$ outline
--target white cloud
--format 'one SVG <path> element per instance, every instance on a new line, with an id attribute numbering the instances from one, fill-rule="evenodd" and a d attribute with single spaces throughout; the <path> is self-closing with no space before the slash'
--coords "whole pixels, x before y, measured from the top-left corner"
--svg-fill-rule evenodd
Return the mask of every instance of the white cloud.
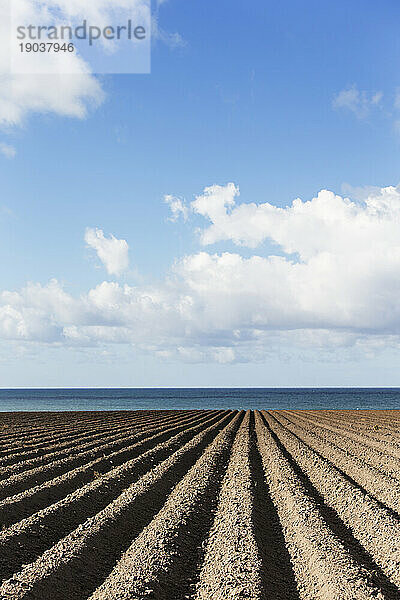
<path id="1" fill-rule="evenodd" d="M 10 73 L 10 63 L 8 50 L 10 23 L 10 2 L 0 2 L 0 126 L 5 127 L 21 126 L 33 114 L 54 114 L 59 116 L 82 119 L 88 116 L 90 110 L 99 106 L 106 98 L 99 79 L 93 75 L 91 66 L 76 53 L 62 52 L 51 54 L 35 55 L 35 62 L 46 65 L 45 74 L 38 75 Z M 113 15 L 145 16 L 148 4 L 147 0 L 69 0 L 12 0 L 16 23 L 47 23 L 69 21 L 78 23 L 85 19 L 101 27 L 112 21 Z M 160 28 L 157 8 L 153 17 L 152 25 L 154 38 L 174 47 L 184 45 L 182 37 L 177 33 L 169 33 Z M 112 42 L 103 41 L 108 50 L 112 50 Z"/>
<path id="2" fill-rule="evenodd" d="M 184 200 L 180 198 L 170 195 L 164 195 L 164 202 L 168 205 L 170 209 L 172 214 L 169 220 L 175 223 L 181 216 L 185 222 L 186 221 L 189 213 L 188 208 Z"/>
<path id="3" fill-rule="evenodd" d="M 240 191 L 234 184 L 223 186 L 212 186 L 194 200 L 194 209 L 212 224 L 203 231 L 203 243 L 227 240 L 254 248 L 267 239 L 279 246 L 280 256 L 270 251 L 245 257 L 238 252 L 211 253 L 204 251 L 177 259 L 164 281 L 152 286 L 131 286 L 105 281 L 78 298 L 71 297 L 55 280 L 46 285 L 32 284 L 18 292 L 3 291 L 0 295 L 0 338 L 76 347 L 87 347 L 112 344 L 128 344 L 164 358 L 192 362 L 228 362 L 259 361 L 272 354 L 285 357 L 296 352 L 330 356 L 372 354 L 387 348 L 400 349 L 400 188 L 367 189 L 364 200 L 353 201 L 324 190 L 306 203 L 298 199 L 283 209 L 268 203 L 235 204 Z M 112 237 L 106 238 L 101 230 L 89 229 L 85 239 L 98 253 L 111 274 L 121 270 L 121 261 L 127 267 L 127 243 Z"/>
<path id="4" fill-rule="evenodd" d="M 229 183 L 225 186 L 215 185 L 206 187 L 202 195 L 196 197 L 196 199 L 191 203 L 191 207 L 194 212 L 210 219 L 213 223 L 214 227 L 214 231 L 207 231 L 202 233 L 202 243 L 207 244 L 225 238 L 219 236 L 217 229 L 224 228 L 224 224 L 229 218 L 229 211 L 235 204 L 235 198 L 240 195 L 239 188 L 232 183 Z"/>
<path id="5" fill-rule="evenodd" d="M 354 256 L 359 253 L 371 251 L 371 242 L 388 250 L 392 250 L 399 242 L 400 189 L 392 186 L 384 188 L 366 188 L 364 201 L 355 202 L 323 189 L 314 199 L 304 202 L 299 198 L 294 200 L 291 205 L 281 208 L 267 202 L 262 204 L 244 203 L 237 205 L 235 199 L 239 194 L 238 188 L 232 184 L 224 186 L 213 186 L 204 190 L 204 194 L 200 196 L 192 203 L 193 209 L 211 222 L 211 226 L 202 231 L 201 240 L 203 244 L 210 244 L 221 241 L 231 240 L 236 244 L 254 248 L 267 239 L 271 240 L 280 246 L 286 254 L 298 254 L 303 261 L 326 254 Z"/>
<path id="6" fill-rule="evenodd" d="M 12 146 L 8 144 L 4 143 L 0 143 L 0 151 L 6 158 L 11 159 L 15 157 L 16 155 L 16 149 Z"/>
<path id="7" fill-rule="evenodd" d="M 365 91 L 360 91 L 355 85 L 339 92 L 334 98 L 333 103 L 334 108 L 341 109 L 345 109 L 350 111 L 361 119 L 366 118 L 370 113 L 373 108 L 379 106 L 383 97 L 383 93 L 379 91 L 373 93 L 369 93 Z"/>
<path id="8" fill-rule="evenodd" d="M 98 106 L 105 98 L 100 83 L 92 74 L 88 65 L 75 53 L 62 52 L 45 57 L 50 70 L 50 74 L 40 75 L 11 73 L 8 54 L 4 46 L 7 42 L 9 31 L 10 21 L 6 2 L 0 8 L 0 126 L 20 126 L 31 113 L 54 113 L 61 116 L 83 118 L 87 116 L 89 108 Z M 20 17 L 22 23 L 29 17 L 31 23 L 45 22 L 44 15 L 51 5 L 58 4 L 63 9 L 62 2 L 56 3 L 49 0 L 43 3 L 33 0 L 19 0 L 13 7 Z M 74 74 L 68 75 L 72 70 Z"/>
<path id="9" fill-rule="evenodd" d="M 0 124 L 8 126 L 21 125 L 26 117 L 31 113 L 54 113 L 60 116 L 73 117 L 82 119 L 87 116 L 89 108 L 98 106 L 102 101 L 104 97 L 100 84 L 95 78 L 83 69 L 81 74 L 61 75 L 15 75 L 4 78 L 0 93 Z"/>
<path id="10" fill-rule="evenodd" d="M 105 96 L 99 81 L 91 72 L 91 68 L 77 53 L 61 52 L 35 56 L 35 61 L 46 61 L 46 74 L 18 74 L 10 72 L 10 63 L 7 46 L 9 38 L 10 18 L 10 4 L 4 1 L 0 6 L 0 126 L 20 126 L 29 115 L 36 113 L 53 113 L 63 117 L 85 118 L 91 108 L 96 107 L 103 102 Z M 132 14 L 132 10 L 139 12 L 143 9 L 143 0 L 84 0 L 12 0 L 15 21 L 21 23 L 52 23 L 55 15 L 60 19 L 75 21 L 86 19 L 100 26 L 109 22 L 112 14 L 117 10 Z"/>
<path id="11" fill-rule="evenodd" d="M 97 228 L 87 228 L 85 234 L 85 240 L 88 246 L 96 250 L 98 256 L 101 261 L 110 275 L 120 275 L 129 268 L 129 254 L 128 256 L 129 247 L 126 240 L 116 238 L 112 235 L 107 238 L 102 230 Z"/>

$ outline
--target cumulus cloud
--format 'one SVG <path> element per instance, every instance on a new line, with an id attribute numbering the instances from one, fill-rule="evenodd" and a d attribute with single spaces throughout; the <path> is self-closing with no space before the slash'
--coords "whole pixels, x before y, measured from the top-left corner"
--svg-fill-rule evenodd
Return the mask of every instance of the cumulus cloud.
<path id="1" fill-rule="evenodd" d="M 56 53 L 36 54 L 34 60 L 39 69 L 39 74 L 33 74 L 28 68 L 25 74 L 10 69 L 9 38 L 11 25 L 10 12 L 11 4 L 15 23 L 33 23 L 56 24 L 68 22 L 79 24 L 84 18 L 102 28 L 114 20 L 117 13 L 120 17 L 121 21 L 126 18 L 146 18 L 149 4 L 148 0 L 69 0 L 13 0 L 0 3 L 0 126 L 6 128 L 21 126 L 33 114 L 53 114 L 63 117 L 83 119 L 104 101 L 105 95 L 99 80 L 93 73 L 92 67 L 77 53 L 62 52 Z M 163 1 L 159 1 L 152 16 L 152 37 L 172 47 L 184 46 L 186 44 L 178 32 L 169 33 L 159 25 L 159 8 Z M 115 48 L 114 42 L 103 40 L 99 41 L 110 54 Z"/>
<path id="2" fill-rule="evenodd" d="M 187 206 L 184 200 L 178 197 L 171 195 L 164 195 L 164 201 L 169 207 L 172 214 L 169 218 L 170 221 L 175 222 L 181 217 L 185 221 L 187 220 L 189 211 Z"/>
<path id="3" fill-rule="evenodd" d="M 14 0 L 0 3 L 0 126 L 5 127 L 21 126 L 31 114 L 55 114 L 60 116 L 83 119 L 88 115 L 90 110 L 97 107 L 104 101 L 105 95 L 98 78 L 94 76 L 92 67 L 76 52 L 64 52 L 40 54 L 25 56 L 23 61 L 34 60 L 39 74 L 33 74 L 28 67 L 26 74 L 17 69 L 11 70 L 9 49 L 11 22 L 10 7 L 11 5 L 14 22 L 20 24 L 56 24 L 68 22 L 79 24 L 85 19 L 99 27 L 105 27 L 118 15 L 120 19 L 146 17 L 149 4 L 148 0 L 68 0 Z M 158 2 L 152 20 L 152 34 L 154 38 L 172 47 L 183 46 L 184 42 L 179 33 L 170 33 L 161 28 L 159 21 L 159 6 L 163 2 Z M 103 39 L 99 41 L 108 52 L 112 52 L 115 48 L 114 42 Z M 17 61 L 21 60 L 19 54 Z"/>
<path id="4" fill-rule="evenodd" d="M 0 151 L 6 158 L 11 159 L 15 157 L 16 155 L 16 149 L 12 146 L 8 144 L 4 143 L 0 143 Z"/>
<path id="5" fill-rule="evenodd" d="M 208 187 L 193 203 L 193 210 L 212 223 L 202 231 L 202 242 L 207 245 L 221 240 L 258 249 L 245 257 L 239 252 L 199 252 L 177 259 L 164 280 L 153 286 L 130 286 L 106 280 L 79 297 L 73 297 L 55 280 L 46 285 L 32 284 L 17 292 L 4 291 L 0 295 L 0 338 L 79 347 L 113 344 L 129 344 L 167 359 L 177 359 L 187 362 L 209 361 L 223 363 L 263 360 L 270 353 L 284 356 L 298 348 L 298 352 L 314 351 L 320 356 L 325 353 L 337 356 L 339 352 L 374 353 L 386 348 L 400 348 L 400 187 L 366 188 L 364 200 L 352 200 L 324 190 L 309 201 L 295 200 L 283 209 L 267 202 L 237 204 L 240 190 L 233 184 Z M 105 235 L 101 229 L 87 229 L 86 240 L 96 251 L 110 273 L 120 272 L 127 263 L 127 243 Z M 264 240 L 275 243 L 279 254 L 261 247 Z"/>
<path id="6" fill-rule="evenodd" d="M 280 246 L 286 254 L 298 254 L 303 261 L 324 254 L 354 256 L 360 253 L 371 251 L 371 240 L 376 245 L 390 251 L 399 243 L 398 232 L 400 209 L 400 189 L 392 186 L 384 188 L 365 188 L 363 201 L 353 201 L 326 190 L 321 190 L 315 198 L 304 202 L 298 198 L 293 201 L 291 205 L 281 208 L 267 202 L 259 204 L 253 203 L 236 204 L 235 198 L 240 194 L 238 188 L 232 184 L 224 186 L 213 186 L 204 190 L 204 194 L 196 198 L 192 205 L 194 210 L 209 220 L 212 224 L 201 232 L 201 240 L 203 244 L 212 244 L 216 242 L 230 240 L 236 244 L 255 248 L 268 238 Z"/>
<path id="7" fill-rule="evenodd" d="M 0 10 L 0 126 L 20 126 L 31 113 L 53 113 L 63 116 L 79 118 L 83 118 L 87 115 L 89 108 L 97 106 L 105 99 L 100 83 L 92 74 L 89 66 L 75 53 L 62 52 L 45 56 L 48 74 L 18 74 L 10 71 L 10 60 L 6 46 L 8 42 L 10 19 L 8 3 L 3 3 Z M 58 8 L 63 15 L 67 14 L 67 7 L 66 3 L 49 0 L 42 2 L 35 0 L 17 0 L 13 6 L 16 21 L 36 23 L 47 22 L 49 8 Z M 71 2 L 70 13 L 73 7 Z"/>
<path id="8" fill-rule="evenodd" d="M 339 92 L 334 98 L 333 103 L 334 108 L 347 110 L 351 112 L 361 119 L 366 118 L 370 113 L 372 109 L 380 105 L 383 97 L 383 93 L 379 91 L 373 93 L 369 93 L 365 91 L 360 91 L 355 85 Z"/>
<path id="9" fill-rule="evenodd" d="M 205 231 L 202 235 L 202 243 L 206 244 L 218 241 L 218 236 L 217 231 L 219 227 L 224 227 L 224 223 L 229 217 L 229 211 L 235 204 L 235 198 L 240 195 L 239 188 L 232 183 L 228 183 L 226 186 L 216 185 L 210 186 L 205 188 L 203 194 L 198 196 L 191 204 L 191 208 L 195 213 L 208 218 L 212 221 L 214 230 Z"/>
<path id="10" fill-rule="evenodd" d="M 94 249 L 97 253 L 98 257 L 104 265 L 107 271 L 111 275 L 120 275 L 129 268 L 129 254 L 128 256 L 129 247 L 126 240 L 116 238 L 112 235 L 106 237 L 101 229 L 95 228 L 87 228 L 85 234 L 85 240 L 88 246 Z"/>
<path id="11" fill-rule="evenodd" d="M 82 74 L 58 75 L 15 75 L 4 77 L 0 93 L 0 124 L 10 126 L 21 125 L 26 117 L 31 113 L 54 113 L 60 116 L 80 118 L 81 119 L 87 116 L 90 107 L 96 107 L 102 102 L 104 95 L 99 82 L 82 67 Z"/>
<path id="12" fill-rule="evenodd" d="M 102 103 L 105 97 L 99 80 L 93 75 L 90 65 L 77 53 L 61 52 L 35 56 L 35 65 L 46 64 L 45 74 L 24 74 L 11 71 L 8 47 L 11 23 L 10 14 L 10 3 L 4 1 L 0 6 L 0 126 L 20 126 L 29 115 L 36 113 L 51 113 L 61 116 L 81 119 L 86 117 L 90 109 Z M 138 14 L 143 10 L 144 0 L 75 0 L 13 0 L 12 9 L 15 23 L 54 23 L 66 21 L 77 22 L 86 19 L 100 26 L 109 23 L 116 10 L 131 15 L 133 10 Z"/>

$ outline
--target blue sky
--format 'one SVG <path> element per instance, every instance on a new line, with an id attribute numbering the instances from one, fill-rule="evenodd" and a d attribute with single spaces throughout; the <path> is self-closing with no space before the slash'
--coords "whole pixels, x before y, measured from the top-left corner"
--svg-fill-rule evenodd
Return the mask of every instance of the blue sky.
<path id="1" fill-rule="evenodd" d="M 293 230 L 277 238 L 266 224 L 260 244 L 236 232 L 234 220 L 213 220 L 208 206 L 201 214 L 189 205 L 209 186 L 226 186 L 230 181 L 241 189 L 236 203 L 288 207 L 296 197 L 309 202 L 324 188 L 358 202 L 365 192 L 353 188 L 397 186 L 399 182 L 400 102 L 397 107 L 400 8 L 397 2 L 347 1 L 238 2 L 189 2 L 169 0 L 159 5 L 159 25 L 167 34 L 178 33 L 182 42 L 154 39 L 151 75 L 104 75 L 97 78 L 105 95 L 80 118 L 69 117 L 43 100 L 40 109 L 26 101 L 20 122 L 12 123 L 3 116 L 0 91 L 0 143 L 16 152 L 0 154 L 1 198 L 1 282 L 4 330 L 1 343 L 0 372 L 2 386 L 293 385 L 398 385 L 399 330 L 396 319 L 387 316 L 396 300 L 398 266 L 386 257 L 397 252 L 395 232 L 383 254 L 375 280 L 360 282 L 358 289 L 337 299 L 342 312 L 303 305 L 291 314 L 296 288 L 281 298 L 285 319 L 272 307 L 249 326 L 246 314 L 255 315 L 254 294 L 259 294 L 257 307 L 271 302 L 274 275 L 267 288 L 253 289 L 252 298 L 242 298 L 230 324 L 199 311 L 176 324 L 178 334 L 165 329 L 154 338 L 151 317 L 144 328 L 143 317 L 129 313 L 128 322 L 117 325 L 125 330 L 109 344 L 108 334 L 91 336 L 85 328 L 84 341 L 65 343 L 63 327 L 108 327 L 118 316 L 93 311 L 88 318 L 82 305 L 78 317 L 59 315 L 52 301 L 26 298 L 22 291 L 28 282 L 45 287 L 52 278 L 77 302 L 104 281 L 163 294 L 176 264 L 199 253 L 234 254 L 243 258 L 279 256 L 302 262 L 303 240 L 288 251 Z M 86 228 L 97 228 L 129 245 L 129 268 L 118 274 L 108 272 L 95 250 L 84 241 Z M 164 195 L 178 197 L 188 208 L 190 217 L 173 222 Z M 359 305 L 363 289 L 383 297 L 382 311 Z M 188 295 L 188 265 L 172 292 L 176 302 Z M 196 298 L 193 303 L 228 306 L 229 294 Z M 198 230 L 205 231 L 210 223 L 224 232 L 205 245 Z M 30 317 L 55 327 L 56 334 L 21 324 Z M 383 243 L 381 221 L 371 223 L 371 245 Z M 397 221 L 398 200 L 394 191 L 391 197 L 390 221 Z M 255 330 L 263 330 L 262 340 L 249 341 Z M 238 330 L 246 341 L 237 344 L 233 337 Z M 360 261 L 369 257 L 359 244 Z M 276 293 L 278 305 L 283 293 L 279 283 Z M 207 281 L 207 260 L 200 275 Z M 135 318 L 144 330 L 137 335 Z M 253 228 L 251 217 L 242 227 Z M 246 273 L 239 286 L 246 288 Z M 18 301 L 7 292 L 20 294 Z"/>

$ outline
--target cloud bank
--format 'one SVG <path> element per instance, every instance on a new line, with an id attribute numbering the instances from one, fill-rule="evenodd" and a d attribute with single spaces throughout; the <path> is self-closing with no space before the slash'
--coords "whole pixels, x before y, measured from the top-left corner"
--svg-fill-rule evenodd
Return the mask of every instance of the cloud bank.
<path id="1" fill-rule="evenodd" d="M 307 202 L 297 199 L 283 209 L 267 202 L 238 204 L 239 188 L 234 184 L 210 186 L 192 202 L 191 210 L 207 220 L 200 234 L 201 244 L 207 245 L 225 241 L 236 244 L 239 251 L 217 253 L 204 250 L 178 259 L 164 280 L 153 286 L 132 286 L 106 280 L 76 299 L 54 279 L 46 285 L 30 284 L 18 292 L 5 291 L 0 294 L 0 338 L 76 347 L 116 343 L 129 344 L 167 358 L 173 356 L 185 361 L 208 360 L 222 362 L 261 360 L 267 353 L 283 347 L 311 348 L 319 352 L 351 347 L 368 352 L 387 347 L 399 347 L 400 334 L 400 189 L 393 186 L 369 191 L 364 201 L 354 201 L 324 190 Z M 101 229 L 87 229 L 85 240 L 96 252 L 110 274 L 120 274 L 128 265 L 126 241 L 104 236 Z M 254 249 L 251 256 L 243 257 L 239 249 L 244 246 Z"/>

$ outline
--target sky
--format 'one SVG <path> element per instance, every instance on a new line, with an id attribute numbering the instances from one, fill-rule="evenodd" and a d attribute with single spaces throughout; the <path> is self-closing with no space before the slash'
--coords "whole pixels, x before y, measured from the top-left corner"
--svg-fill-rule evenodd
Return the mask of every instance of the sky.
<path id="1" fill-rule="evenodd" d="M 77 58 L 78 73 L 61 77 L 10 74 L 0 59 L 0 387 L 286 386 L 400 386 L 400 171 L 399 2 L 303 0 L 277 3 L 264 0 L 225 2 L 165 0 L 154 4 L 150 74 L 99 74 L 86 71 Z M 100 0 L 101 9 L 106 12 L 111 4 L 125 0 Z"/>

